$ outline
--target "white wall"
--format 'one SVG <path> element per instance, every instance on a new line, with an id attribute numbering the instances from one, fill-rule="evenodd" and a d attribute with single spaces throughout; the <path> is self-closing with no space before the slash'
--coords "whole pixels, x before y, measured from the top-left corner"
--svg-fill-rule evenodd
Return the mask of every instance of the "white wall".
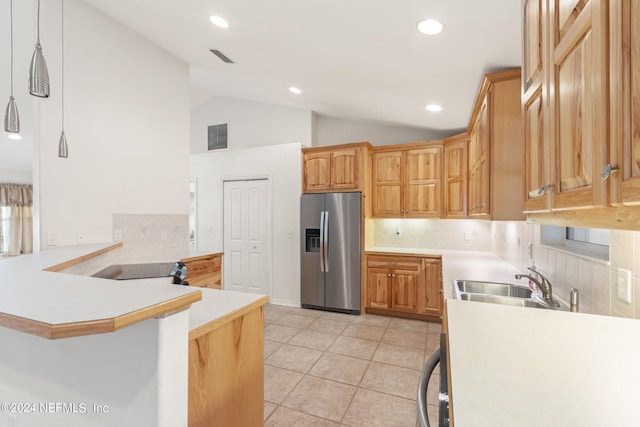
<path id="1" fill-rule="evenodd" d="M 61 18 L 59 2 L 41 2 L 41 40 L 51 79 L 51 97 L 39 101 L 39 126 L 36 133 L 39 141 L 39 169 L 33 186 L 39 186 L 40 227 L 42 247 L 46 248 L 48 232 L 56 235 L 58 245 L 76 245 L 76 233 L 84 233 L 86 242 L 112 241 L 112 213 L 188 214 L 189 148 L 189 77 L 187 65 L 79 0 L 67 0 L 65 6 L 65 129 L 69 146 L 69 159 L 57 158 L 57 149 L 61 128 Z"/>
<path id="2" fill-rule="evenodd" d="M 208 126 L 224 123 L 228 123 L 228 130 L 229 150 L 289 143 L 299 143 L 309 147 L 312 143 L 312 111 L 222 97 L 216 97 L 209 102 L 191 111 L 191 154 L 207 153 L 207 132 Z"/>
<path id="3" fill-rule="evenodd" d="M 223 181 L 237 179 L 268 178 L 271 198 L 272 256 L 272 291 L 270 296 L 273 302 L 288 305 L 300 305 L 300 281 L 299 264 L 300 256 L 299 207 L 301 191 L 301 144 L 294 143 L 239 150 L 233 150 L 191 155 L 191 175 L 197 182 L 197 250 L 218 252 L 223 250 Z M 291 229 L 292 235 L 288 237 Z"/>
<path id="4" fill-rule="evenodd" d="M 450 132 L 444 133 L 440 131 L 399 126 L 386 125 L 333 118 L 319 115 L 317 117 L 314 145 L 323 146 L 341 144 L 352 142 L 369 141 L 373 146 L 437 140 L 447 136 L 451 136 Z"/>
<path id="5" fill-rule="evenodd" d="M 33 178 L 32 171 L 20 171 L 12 170 L 0 169 L 0 183 L 7 183 L 30 184 L 33 182 Z"/>
<path id="6" fill-rule="evenodd" d="M 31 413 L 14 413 L 0 412 L 0 425 L 17 427 L 122 426 L 161 427 L 187 426 L 188 406 L 188 311 L 183 311 L 161 319 L 152 318 L 112 333 L 51 340 L 6 328 L 0 326 L 0 341 L 4 344 L 0 353 L 0 398 L 1 403 L 32 404 L 36 405 Z M 55 406 L 56 403 L 68 405 L 68 410 Z M 107 409 L 99 411 L 94 410 L 94 404 Z M 54 404 L 52 412 L 47 412 L 50 403 Z"/>

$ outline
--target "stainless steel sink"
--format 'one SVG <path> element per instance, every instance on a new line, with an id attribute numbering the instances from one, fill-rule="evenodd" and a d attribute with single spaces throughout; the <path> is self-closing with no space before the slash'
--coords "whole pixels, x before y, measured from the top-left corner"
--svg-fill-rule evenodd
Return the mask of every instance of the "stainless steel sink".
<path id="1" fill-rule="evenodd" d="M 453 285 L 455 297 L 460 300 L 482 302 L 496 304 L 534 308 L 553 309 L 553 308 L 537 297 L 529 287 L 517 284 L 467 280 L 454 280 Z"/>
<path id="2" fill-rule="evenodd" d="M 518 298 L 487 295 L 479 294 L 463 293 L 459 296 L 461 300 L 470 301 L 486 302 L 489 303 L 505 305 L 525 307 L 540 308 L 550 308 L 549 306 L 535 300 L 527 298 Z"/>
<path id="3" fill-rule="evenodd" d="M 520 298 L 532 298 L 532 290 L 528 287 L 522 285 L 503 283 L 486 282 L 480 281 L 456 280 L 455 285 L 460 293 L 466 293 L 504 296 Z"/>

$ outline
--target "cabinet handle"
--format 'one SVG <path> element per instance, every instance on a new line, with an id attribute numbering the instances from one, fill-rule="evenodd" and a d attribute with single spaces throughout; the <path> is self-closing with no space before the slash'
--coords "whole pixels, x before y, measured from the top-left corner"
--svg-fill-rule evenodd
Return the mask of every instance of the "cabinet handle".
<path id="1" fill-rule="evenodd" d="M 528 192 L 529 197 L 538 197 L 543 195 L 549 192 L 551 188 L 554 188 L 554 186 L 550 184 L 541 187 L 537 189 L 532 190 Z"/>
<path id="2" fill-rule="evenodd" d="M 619 167 L 618 166 L 614 166 L 610 164 L 607 164 L 603 170 L 601 172 L 601 176 L 603 180 L 604 180 L 608 179 L 611 173 L 619 171 Z"/>

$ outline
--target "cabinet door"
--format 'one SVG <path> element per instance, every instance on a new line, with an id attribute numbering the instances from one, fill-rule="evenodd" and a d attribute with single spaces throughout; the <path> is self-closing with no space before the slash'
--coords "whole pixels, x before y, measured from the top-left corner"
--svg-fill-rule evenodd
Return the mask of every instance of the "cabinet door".
<path id="1" fill-rule="evenodd" d="M 405 216 L 410 217 L 441 217 L 441 172 L 442 148 L 438 146 L 426 148 L 420 149 L 408 150 L 406 154 L 406 171 L 405 180 L 406 184 L 405 197 Z"/>
<path id="2" fill-rule="evenodd" d="M 392 309 L 399 310 L 416 313 L 417 283 L 418 285 L 419 264 L 417 267 L 418 271 L 412 270 L 404 270 L 398 269 L 392 271 L 391 293 Z"/>
<path id="3" fill-rule="evenodd" d="M 490 136 L 489 115 L 490 90 L 488 92 L 480 109 L 471 135 L 469 157 L 469 171 L 470 175 L 469 180 L 469 214 L 473 216 L 485 215 L 489 215 L 490 181 L 490 169 L 489 158 Z"/>
<path id="4" fill-rule="evenodd" d="M 606 195 L 599 174 L 604 164 L 604 151 L 608 150 L 607 119 L 607 57 L 606 14 L 604 2 L 600 0 L 581 1 L 553 0 L 554 8 L 555 32 L 550 102 L 552 138 L 556 147 L 555 184 L 555 193 L 553 197 L 553 209 L 567 209 L 606 205 Z"/>
<path id="5" fill-rule="evenodd" d="M 423 314 L 438 315 L 442 315 L 443 300 L 442 299 L 442 283 L 441 260 L 437 259 L 424 259 L 423 263 L 424 285 L 418 288 L 418 313 Z"/>
<path id="6" fill-rule="evenodd" d="M 444 160 L 445 176 L 444 181 L 445 185 L 444 192 L 444 218 L 464 218 L 466 215 L 466 204 L 467 152 L 467 140 L 457 142 L 446 144 L 444 151 Z"/>
<path id="7" fill-rule="evenodd" d="M 524 38 L 523 73 L 524 91 L 527 92 L 530 87 L 542 77 L 542 58 L 543 4 L 543 0 L 524 0 L 523 10 L 524 12 Z"/>
<path id="8" fill-rule="evenodd" d="M 378 308 L 390 308 L 390 298 L 391 274 L 391 270 L 374 268 L 368 268 L 368 285 L 367 306 Z"/>
<path id="9" fill-rule="evenodd" d="M 611 86 L 611 163 L 621 170 L 611 175 L 611 200 L 614 205 L 640 205 L 640 40 L 640 2 L 633 0 L 610 0 L 611 67 L 612 71 Z"/>
<path id="10" fill-rule="evenodd" d="M 398 151 L 396 152 L 379 152 L 373 154 L 373 216 L 382 217 L 399 217 L 404 214 L 403 203 L 403 189 L 404 159 L 403 152 Z"/>
<path id="11" fill-rule="evenodd" d="M 359 157 L 360 150 L 356 148 L 334 150 L 331 155 L 331 168 L 330 172 L 331 180 L 331 188 L 335 190 L 358 189 L 359 185 Z"/>
<path id="12" fill-rule="evenodd" d="M 305 153 L 303 156 L 303 192 L 314 191 L 325 191 L 331 188 L 331 152 L 322 152 L 320 153 Z"/>
<path id="13" fill-rule="evenodd" d="M 548 166 L 550 155 L 544 136 L 544 113 L 543 104 L 542 87 L 539 88 L 524 105 L 525 145 L 525 212 L 538 212 L 548 210 L 549 187 L 550 181 Z"/>

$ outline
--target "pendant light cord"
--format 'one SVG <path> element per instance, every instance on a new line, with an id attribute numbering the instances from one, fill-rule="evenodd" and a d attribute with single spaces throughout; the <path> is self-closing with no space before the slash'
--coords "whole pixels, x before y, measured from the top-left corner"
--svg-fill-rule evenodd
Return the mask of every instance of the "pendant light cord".
<path id="1" fill-rule="evenodd" d="M 39 30 L 40 32 L 40 0 L 38 0 L 37 5 L 37 45 L 40 45 Z"/>
<path id="2" fill-rule="evenodd" d="M 11 96 L 12 98 L 14 94 L 13 91 L 13 5 L 13 0 L 10 0 L 10 33 L 11 31 L 10 39 L 11 47 L 10 45 L 11 63 L 10 77 L 11 89 Z"/>
<path id="3" fill-rule="evenodd" d="M 62 79 L 61 86 L 61 90 L 62 112 L 62 132 L 64 132 L 64 0 L 61 0 L 61 12 L 62 16 L 61 31 L 61 44 L 62 50 L 61 61 L 62 59 L 61 74 Z"/>

